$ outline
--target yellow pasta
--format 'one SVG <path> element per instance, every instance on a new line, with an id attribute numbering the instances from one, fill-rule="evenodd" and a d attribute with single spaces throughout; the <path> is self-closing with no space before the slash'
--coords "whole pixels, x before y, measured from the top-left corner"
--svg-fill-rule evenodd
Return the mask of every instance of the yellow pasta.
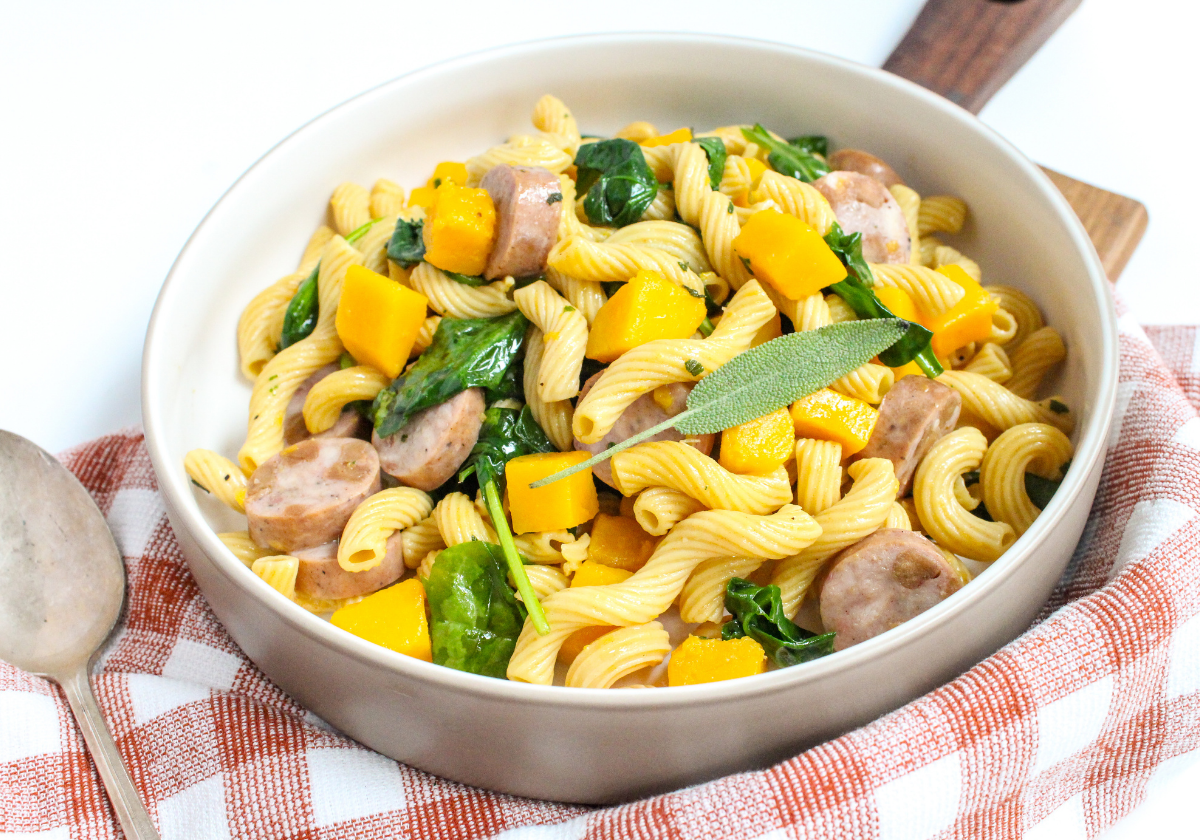
<path id="1" fill-rule="evenodd" d="M 569 579 L 561 570 L 553 566 L 545 565 L 532 565 L 526 567 L 525 570 L 538 600 L 540 601 L 554 593 L 565 588 L 569 585 Z M 508 578 L 510 585 L 517 588 L 510 572 Z M 516 600 L 525 601 L 518 590 L 515 594 Z"/>
<path id="2" fill-rule="evenodd" d="M 431 553 L 448 547 L 441 536 L 437 521 L 434 517 L 429 516 L 402 531 L 401 539 L 405 565 L 410 569 L 417 568 L 425 557 Z"/>
<path id="3" fill-rule="evenodd" d="M 768 171 L 762 174 L 758 187 L 753 196 L 756 201 L 766 199 L 773 201 L 782 212 L 795 216 L 810 225 L 822 236 L 826 235 L 837 219 L 827 199 L 814 187 L 795 178 L 772 171 Z"/>
<path id="4" fill-rule="evenodd" d="M 562 100 L 550 94 L 546 94 L 539 99 L 534 108 L 532 119 L 533 125 L 546 135 L 551 135 L 545 138 L 574 158 L 581 141 L 580 132 L 575 118 Z"/>
<path id="5" fill-rule="evenodd" d="M 346 182 L 341 184 L 334 190 L 329 203 L 331 217 L 335 231 L 344 237 L 371 220 L 369 191 L 356 183 Z"/>
<path id="6" fill-rule="evenodd" d="M 601 284 L 596 281 L 579 279 L 548 268 L 545 274 L 545 281 L 581 312 L 590 327 L 600 309 L 607 300 L 607 296 Z"/>
<path id="7" fill-rule="evenodd" d="M 905 507 L 896 501 L 891 507 L 882 527 L 892 529 L 914 530 Z"/>
<path id="8" fill-rule="evenodd" d="M 1001 346 L 995 343 L 987 342 L 975 353 L 963 369 L 968 372 L 979 374 L 997 383 L 1004 384 L 1012 377 L 1012 365 L 1007 354 Z"/>
<path id="9" fill-rule="evenodd" d="M 578 540 L 570 531 L 564 530 L 557 531 L 535 532 L 514 536 L 514 542 L 520 555 L 530 562 L 538 564 L 560 565 L 565 562 L 564 549 Z"/>
<path id="10" fill-rule="evenodd" d="M 675 221 L 641 221 L 619 229 L 605 240 L 609 245 L 622 244 L 632 244 L 655 248 L 666 252 L 679 261 L 685 262 L 692 271 L 702 274 L 711 270 L 707 255 L 700 237 L 692 227 Z"/>
<path id="11" fill-rule="evenodd" d="M 1006 349 L 1011 353 L 1031 334 L 1045 326 L 1041 312 L 1031 298 L 1019 290 L 1009 286 L 995 285 L 984 287 L 999 302 L 1001 307 L 1009 312 L 1016 321 L 1016 331 L 1009 340 Z"/>
<path id="12" fill-rule="evenodd" d="M 638 244 L 610 244 L 608 240 L 597 243 L 577 234 L 556 242 L 548 257 L 548 266 L 565 275 L 595 282 L 627 281 L 641 270 L 653 270 L 670 280 L 696 292 L 703 293 L 703 283 L 695 272 L 681 264 L 674 255 L 662 249 Z"/>
<path id="13" fill-rule="evenodd" d="M 967 204 L 957 197 L 941 195 L 943 196 L 930 196 L 922 199 L 919 209 L 918 230 L 920 236 L 938 232 L 956 234 L 960 232 L 964 224 L 967 212 Z"/>
<path id="14" fill-rule="evenodd" d="M 225 457 L 206 449 L 193 449 L 185 457 L 184 465 L 186 473 L 193 482 L 216 497 L 219 501 L 239 512 L 243 512 L 247 485 L 247 479 L 239 466 Z"/>
<path id="15" fill-rule="evenodd" d="M 1033 422 L 1049 423 L 1068 434 L 1074 427 L 1074 416 L 1060 400 L 1052 399 L 1042 402 L 1033 402 L 1013 393 L 1004 386 L 982 375 L 965 371 L 947 371 L 938 377 L 938 381 L 956 390 L 962 398 L 963 411 L 1002 431 L 1019 424 Z M 1052 406 L 1058 407 L 1060 411 L 1055 411 Z"/>
<path id="16" fill-rule="evenodd" d="M 933 267 L 938 268 L 949 265 L 956 265 L 977 282 L 982 282 L 982 271 L 978 264 L 955 249 L 948 246 L 939 246 L 934 249 L 933 262 Z"/>
<path id="17" fill-rule="evenodd" d="M 563 173 L 573 162 L 573 155 L 569 154 L 543 138 L 524 135 L 519 135 L 511 138 L 504 144 L 496 146 L 477 156 L 468 159 L 466 163 L 468 178 L 467 186 L 477 187 L 483 176 L 495 166 L 504 164 L 513 166 L 540 167 L 556 174 Z"/>
<path id="18" fill-rule="evenodd" d="M 283 315 L 298 286 L 309 274 L 299 271 L 277 281 L 254 297 L 243 311 L 239 319 L 237 334 L 241 371 L 246 378 L 254 381 L 269 360 L 274 356 L 282 327 Z"/>
<path id="19" fill-rule="evenodd" d="M 410 352 L 410 358 L 420 355 L 432 342 L 433 337 L 442 319 L 441 316 L 430 316 L 424 320 Z"/>
<path id="20" fill-rule="evenodd" d="M 796 442 L 796 503 L 813 517 L 837 503 L 841 496 L 842 474 L 842 447 L 837 442 L 803 438 Z"/>
<path id="21" fill-rule="evenodd" d="M 578 394 L 580 373 L 588 339 L 588 324 L 582 313 L 564 299 L 546 282 L 539 280 L 514 292 L 514 299 L 521 312 L 542 332 L 543 354 L 535 380 L 539 398 L 545 402 L 570 399 Z"/>
<path id="22" fill-rule="evenodd" d="M 452 492 L 443 497 L 433 510 L 433 518 L 436 522 L 442 541 L 449 547 L 474 540 L 496 543 L 497 539 L 495 532 L 490 525 L 485 522 L 470 498 L 462 492 Z"/>
<path id="23" fill-rule="evenodd" d="M 1073 450 L 1071 442 L 1060 430 L 1045 424 L 1032 423 L 1015 426 L 1001 434 L 988 448 L 980 467 L 980 482 L 986 507 L 995 520 L 1009 524 L 1018 537 L 1027 531 L 1041 511 L 1030 500 L 1025 485 L 1025 473 L 1030 472 L 1048 479 L 1058 479 L 1062 467 L 1071 457 Z"/>
<path id="24" fill-rule="evenodd" d="M 829 385 L 832 390 L 864 401 L 873 405 L 878 405 L 894 383 L 895 376 L 892 369 L 879 364 L 867 363 L 849 374 L 840 378 Z"/>
<path id="25" fill-rule="evenodd" d="M 617 489 L 628 497 L 648 487 L 666 487 L 688 494 L 710 509 L 738 511 L 766 515 L 792 500 L 791 485 L 785 469 L 781 467 L 766 475 L 738 475 L 727 470 L 710 457 L 688 444 L 675 441 L 644 442 L 614 455 L 611 460 L 613 478 Z"/>
<path id="26" fill-rule="evenodd" d="M 771 583 L 780 587 L 785 613 L 790 617 L 794 617 L 809 587 L 824 564 L 838 552 L 877 530 L 887 519 L 899 488 L 891 461 L 873 458 L 857 461 L 847 469 L 855 483 L 841 500 L 815 515 L 814 519 L 821 529 L 819 537 L 801 551 L 782 559 L 773 570 Z"/>
<path id="27" fill-rule="evenodd" d="M 309 392 L 304 402 L 303 413 L 306 426 L 310 434 L 318 434 L 332 427 L 347 405 L 357 400 L 373 400 L 380 390 L 388 386 L 391 380 L 385 375 L 370 366 L 355 366 L 334 372 L 318 381 Z"/>
<path id="28" fill-rule="evenodd" d="M 681 592 L 679 600 L 680 617 L 686 623 L 714 622 L 719 623 L 725 612 L 724 597 L 728 582 L 734 577 L 745 578 L 765 563 L 762 557 L 730 557 L 708 559 L 699 564 L 688 579 Z"/>
<path id="29" fill-rule="evenodd" d="M 775 559 L 795 553 L 818 537 L 820 527 L 797 506 L 786 505 L 773 515 L 761 516 L 729 511 L 700 511 L 679 524 L 659 544 L 646 564 L 625 581 L 613 585 L 567 588 L 549 597 L 543 604 L 551 630 L 541 637 L 527 619 L 506 672 L 509 679 L 547 685 L 551 683 L 558 651 L 566 637 L 579 628 L 594 625 L 633 626 L 647 623 L 662 613 L 674 601 L 697 564 L 708 558 L 738 555 Z"/>
<path id="30" fill-rule="evenodd" d="M 633 509 L 634 517 L 645 531 L 651 535 L 660 536 L 666 534 L 679 522 L 699 511 L 706 509 L 704 505 L 684 492 L 666 487 L 650 487 L 639 493 L 634 500 Z"/>
<path id="31" fill-rule="evenodd" d="M 369 194 L 369 212 L 372 218 L 379 218 L 387 216 L 395 216 L 403 211 L 405 207 L 405 194 L 403 188 L 390 180 L 381 178 L 376 181 Z"/>
<path id="32" fill-rule="evenodd" d="M 257 559 L 273 555 L 273 550 L 263 548 L 254 542 L 247 531 L 231 532 L 218 533 L 218 537 L 225 546 L 240 560 L 249 567 Z"/>
<path id="33" fill-rule="evenodd" d="M 336 234 L 334 230 L 322 224 L 314 232 L 307 243 L 299 264 L 297 268 L 297 273 L 307 276 L 320 260 L 329 242 Z"/>
<path id="34" fill-rule="evenodd" d="M 387 274 L 388 270 L 387 248 L 396 226 L 397 216 L 393 214 L 375 220 L 371 226 L 361 238 L 357 240 L 354 247 L 363 254 L 363 265 L 372 271 L 382 274 Z"/>
<path id="35" fill-rule="evenodd" d="M 370 496 L 355 509 L 343 531 L 337 555 L 339 565 L 347 572 L 362 572 L 378 566 L 385 558 L 387 541 L 395 532 L 411 527 L 429 516 L 434 506 L 430 497 L 422 491 L 407 486 L 383 490 Z"/>
<path id="36" fill-rule="evenodd" d="M 585 688 L 610 688 L 621 679 L 642 669 L 659 664 L 671 650 L 669 635 L 659 622 L 652 621 L 642 625 L 620 628 L 608 633 L 585 647 L 568 669 L 565 682 L 568 687 Z"/>
<path id="37" fill-rule="evenodd" d="M 272 588 L 290 600 L 295 600 L 296 596 L 295 585 L 299 567 L 299 562 L 297 558 L 286 555 L 272 555 L 255 559 L 251 565 L 251 570 Z"/>
<path id="38" fill-rule="evenodd" d="M 492 318 L 513 312 L 517 307 L 516 303 L 508 298 L 508 293 L 515 283 L 511 277 L 498 280 L 489 284 L 477 287 L 470 286 L 457 282 L 432 265 L 423 261 L 414 268 L 409 279 L 409 285 L 428 299 L 430 307 L 440 315 L 458 318 Z"/>
<path id="39" fill-rule="evenodd" d="M 613 134 L 614 137 L 631 140 L 634 142 L 640 142 L 660 135 L 660 133 L 653 123 L 645 121 L 636 121 L 626 125 Z"/>
<path id="40" fill-rule="evenodd" d="M 724 164 L 721 181 L 718 188 L 723 194 L 732 198 L 749 194 L 752 187 L 753 177 L 749 166 L 744 158 L 738 155 L 728 155 Z M 670 179 L 673 175 L 673 162 L 669 164 L 670 170 L 665 176 Z"/>
<path id="41" fill-rule="evenodd" d="M 869 264 L 877 285 L 884 287 L 893 287 L 901 289 L 907 293 L 922 311 L 933 317 L 940 316 L 960 301 L 965 293 L 964 288 L 942 274 L 930 268 L 914 265 L 884 264 Z"/>
<path id="42" fill-rule="evenodd" d="M 544 339 L 541 330 L 531 325 L 527 331 L 525 342 L 526 353 L 523 365 L 523 386 L 525 399 L 535 420 L 556 448 L 563 452 L 573 449 L 572 425 L 574 410 L 570 399 L 550 401 L 543 400 L 539 386 L 541 369 L 545 361 Z"/>
<path id="43" fill-rule="evenodd" d="M 1019 396 L 1031 399 L 1035 397 L 1043 380 L 1050 369 L 1064 360 L 1067 354 L 1066 348 L 1058 331 L 1052 327 L 1044 327 L 1029 334 L 1012 354 L 1012 376 L 1005 386 L 1011 391 Z"/>
<path id="44" fill-rule="evenodd" d="M 853 309 L 837 294 L 832 293 L 825 296 L 824 300 L 828 309 L 830 319 L 829 323 L 841 323 L 849 321 L 857 320 L 857 316 Z"/>
<path id="45" fill-rule="evenodd" d="M 913 189 L 903 184 L 895 184 L 889 187 L 889 191 L 903 212 L 911 241 L 911 251 L 910 262 L 916 264 L 927 264 L 922 261 L 921 242 L 919 220 L 920 195 Z"/>
<path id="46" fill-rule="evenodd" d="M 733 251 L 733 241 L 740 232 L 740 223 L 732 200 L 720 192 L 712 189 L 709 179 L 707 157 L 702 147 L 695 143 L 675 144 L 674 181 L 677 209 L 684 222 L 699 227 L 711 267 L 735 289 L 739 289 L 752 279 L 747 268 Z"/>
<path id="47" fill-rule="evenodd" d="M 673 190 L 667 187 L 660 187 L 657 191 L 654 199 L 643 213 L 640 220 L 644 222 L 657 221 L 665 221 L 673 219 L 676 213 L 675 199 Z"/>

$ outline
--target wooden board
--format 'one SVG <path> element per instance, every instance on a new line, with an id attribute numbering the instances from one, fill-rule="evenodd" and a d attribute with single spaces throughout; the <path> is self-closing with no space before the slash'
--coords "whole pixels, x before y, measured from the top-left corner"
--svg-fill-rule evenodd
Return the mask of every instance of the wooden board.
<path id="1" fill-rule="evenodd" d="M 904 38 L 884 64 L 884 69 L 913 81 L 950 99 L 973 113 L 978 113 L 990 98 L 1024 64 L 1077 7 L 1082 0 L 929 0 Z M 1095 246 L 1110 280 L 1115 282 L 1140 241 L 1149 221 L 1147 211 L 1139 201 L 1093 186 L 1042 167 L 1078 214 Z"/>

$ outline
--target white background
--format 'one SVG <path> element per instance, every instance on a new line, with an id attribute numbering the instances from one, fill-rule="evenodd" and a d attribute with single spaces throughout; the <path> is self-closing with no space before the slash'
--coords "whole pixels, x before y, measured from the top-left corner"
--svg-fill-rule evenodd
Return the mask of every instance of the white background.
<path id="1" fill-rule="evenodd" d="M 307 120 L 368 88 L 434 61 L 506 43 L 565 34 L 630 30 L 693 31 L 770 39 L 817 49 L 874 65 L 882 63 L 915 17 L 923 0 L 778 0 L 568 3 L 362 2 L 352 3 L 168 2 L 19 3 L 7 0 L 0 25 L 0 255 L 0 427 L 21 433 L 53 451 L 139 421 L 139 372 L 143 337 L 158 288 L 186 238 L 227 187 L 270 147 Z M 1195 261 L 1200 191 L 1196 113 L 1200 58 L 1194 36 L 1200 13 L 1183 0 L 1089 0 L 989 104 L 980 116 L 1041 164 L 1145 202 L 1151 214 L 1151 227 L 1118 286 L 1142 323 L 1200 323 Z M 1153 784 L 1147 801 L 1104 838 L 1196 836 L 1200 766 L 1190 765 L 1173 779 Z"/>

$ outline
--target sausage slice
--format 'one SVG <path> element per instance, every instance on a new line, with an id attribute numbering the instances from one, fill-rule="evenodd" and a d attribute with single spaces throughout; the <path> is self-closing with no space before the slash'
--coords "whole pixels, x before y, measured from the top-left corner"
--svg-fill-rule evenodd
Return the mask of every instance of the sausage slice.
<path id="1" fill-rule="evenodd" d="M 309 433 L 303 417 L 303 406 L 308 394 L 317 382 L 340 369 L 336 363 L 322 367 L 300 385 L 286 407 L 283 426 L 285 444 L 290 445 L 312 437 L 361 438 L 365 439 L 370 425 L 358 412 L 351 408 L 344 409 L 331 428 L 315 435 Z"/>
<path id="2" fill-rule="evenodd" d="M 906 219 L 902 210 L 883 183 L 869 176 L 850 171 L 832 171 L 811 184 L 822 193 L 829 202 L 841 227 L 848 233 L 858 232 L 862 234 L 862 248 L 864 259 L 874 263 L 909 263 L 911 251 L 911 242 Z"/>
<path id="3" fill-rule="evenodd" d="M 681 413 L 686 408 L 686 400 L 694 385 L 689 383 L 673 383 L 638 398 L 621 414 L 607 435 L 595 443 L 586 444 L 575 438 L 575 449 L 597 454 L 634 435 Z M 592 467 L 593 474 L 607 485 L 616 488 L 611 469 L 611 460 L 605 460 Z M 711 453 L 716 435 L 709 434 L 692 437 L 693 446 L 706 455 Z M 649 441 L 682 441 L 686 437 L 674 429 L 668 429 L 647 439 Z M 586 381 L 580 391 L 579 398 L 583 398 L 593 386 L 603 372 L 595 374 Z"/>
<path id="4" fill-rule="evenodd" d="M 338 538 L 355 508 L 368 496 L 381 488 L 379 459 L 370 444 L 354 438 L 313 438 L 288 447 L 262 464 L 249 479 L 245 504 L 249 533 L 258 545 L 285 553 L 321 545 Z"/>
<path id="5" fill-rule="evenodd" d="M 405 485 L 429 492 L 445 482 L 460 468 L 478 439 L 485 409 L 484 391 L 479 388 L 471 388 L 460 393 L 445 402 L 417 413 L 396 433 L 383 439 L 373 432 L 372 443 L 378 452 L 383 471 Z"/>
<path id="6" fill-rule="evenodd" d="M 915 471 L 921 459 L 940 438 L 955 428 L 961 409 L 961 397 L 958 392 L 941 383 L 923 376 L 911 375 L 904 377 L 892 387 L 884 397 L 871 435 L 865 447 L 857 454 L 856 458 L 884 458 L 892 461 L 899 484 L 898 499 L 908 494 Z"/>
<path id="7" fill-rule="evenodd" d="M 400 532 L 395 532 L 387 539 L 385 556 L 380 564 L 371 569 L 358 572 L 346 572 L 337 562 L 338 542 L 334 541 L 323 545 L 292 552 L 300 561 L 296 582 L 297 592 L 310 598 L 322 600 L 337 600 L 366 595 L 383 588 L 398 580 L 405 571 L 401 536 Z"/>
<path id="8" fill-rule="evenodd" d="M 904 182 L 888 164 L 879 158 L 862 150 L 852 149 L 842 149 L 829 154 L 828 163 L 832 170 L 855 172 L 873 178 L 889 188 L 898 184 L 904 186 Z"/>
<path id="9" fill-rule="evenodd" d="M 497 234 L 484 274 L 489 280 L 506 276 L 522 277 L 540 274 L 545 269 L 549 252 L 555 242 L 563 209 L 561 187 L 558 175 L 539 167 L 526 167 L 501 164 L 494 167 L 485 174 L 480 183 L 493 200 L 497 216 Z"/>
<path id="10" fill-rule="evenodd" d="M 826 630 L 835 632 L 834 649 L 841 650 L 864 641 L 899 625 L 930 608 L 962 588 L 964 582 L 950 561 L 932 541 L 912 531 L 893 529 L 881 529 L 845 549 L 834 558 L 823 581 L 820 592 L 820 614 Z"/>

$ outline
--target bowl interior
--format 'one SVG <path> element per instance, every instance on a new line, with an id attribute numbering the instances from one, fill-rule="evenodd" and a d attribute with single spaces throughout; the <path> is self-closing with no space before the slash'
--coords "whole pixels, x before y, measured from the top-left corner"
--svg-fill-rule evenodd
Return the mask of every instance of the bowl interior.
<path id="1" fill-rule="evenodd" d="M 756 121 L 784 135 L 826 133 L 834 147 L 861 147 L 886 160 L 921 194 L 951 193 L 965 198 L 972 212 L 964 233 L 951 241 L 983 267 L 985 283 L 1006 283 L 1028 292 L 1062 334 L 1071 353 L 1058 380 L 1060 394 L 1077 411 L 1077 459 L 1090 462 L 1099 455 L 1112 397 L 1114 332 L 1100 265 L 1066 204 L 1030 163 L 965 112 L 901 80 L 857 65 L 795 48 L 736 39 L 695 36 L 622 35 L 560 40 L 508 48 L 455 60 L 385 84 L 319 118 L 277 146 L 236 183 L 200 226 L 180 256 L 160 297 L 147 341 L 143 404 L 148 439 L 163 489 L 210 558 L 253 586 L 267 589 L 225 551 L 212 533 L 245 528 L 243 519 L 193 491 L 181 466 L 187 450 L 203 446 L 233 457 L 244 439 L 250 384 L 239 375 L 235 331 L 240 311 L 263 287 L 294 270 L 308 236 L 323 219 L 332 188 L 348 179 L 368 186 L 382 176 L 409 188 L 423 184 L 438 160 L 464 160 L 513 134 L 533 132 L 528 117 L 541 93 L 555 93 L 572 109 L 584 133 L 608 134 L 632 120 L 649 119 L 665 132 L 686 125 L 699 129 Z M 1052 508 L 1007 556 L 976 583 L 980 587 L 1023 554 L 1052 523 Z M 1068 505 L 1078 486 L 1070 478 L 1053 505 Z M 936 620 L 937 609 L 917 620 Z M 347 650 L 361 643 L 346 637 Z"/>

